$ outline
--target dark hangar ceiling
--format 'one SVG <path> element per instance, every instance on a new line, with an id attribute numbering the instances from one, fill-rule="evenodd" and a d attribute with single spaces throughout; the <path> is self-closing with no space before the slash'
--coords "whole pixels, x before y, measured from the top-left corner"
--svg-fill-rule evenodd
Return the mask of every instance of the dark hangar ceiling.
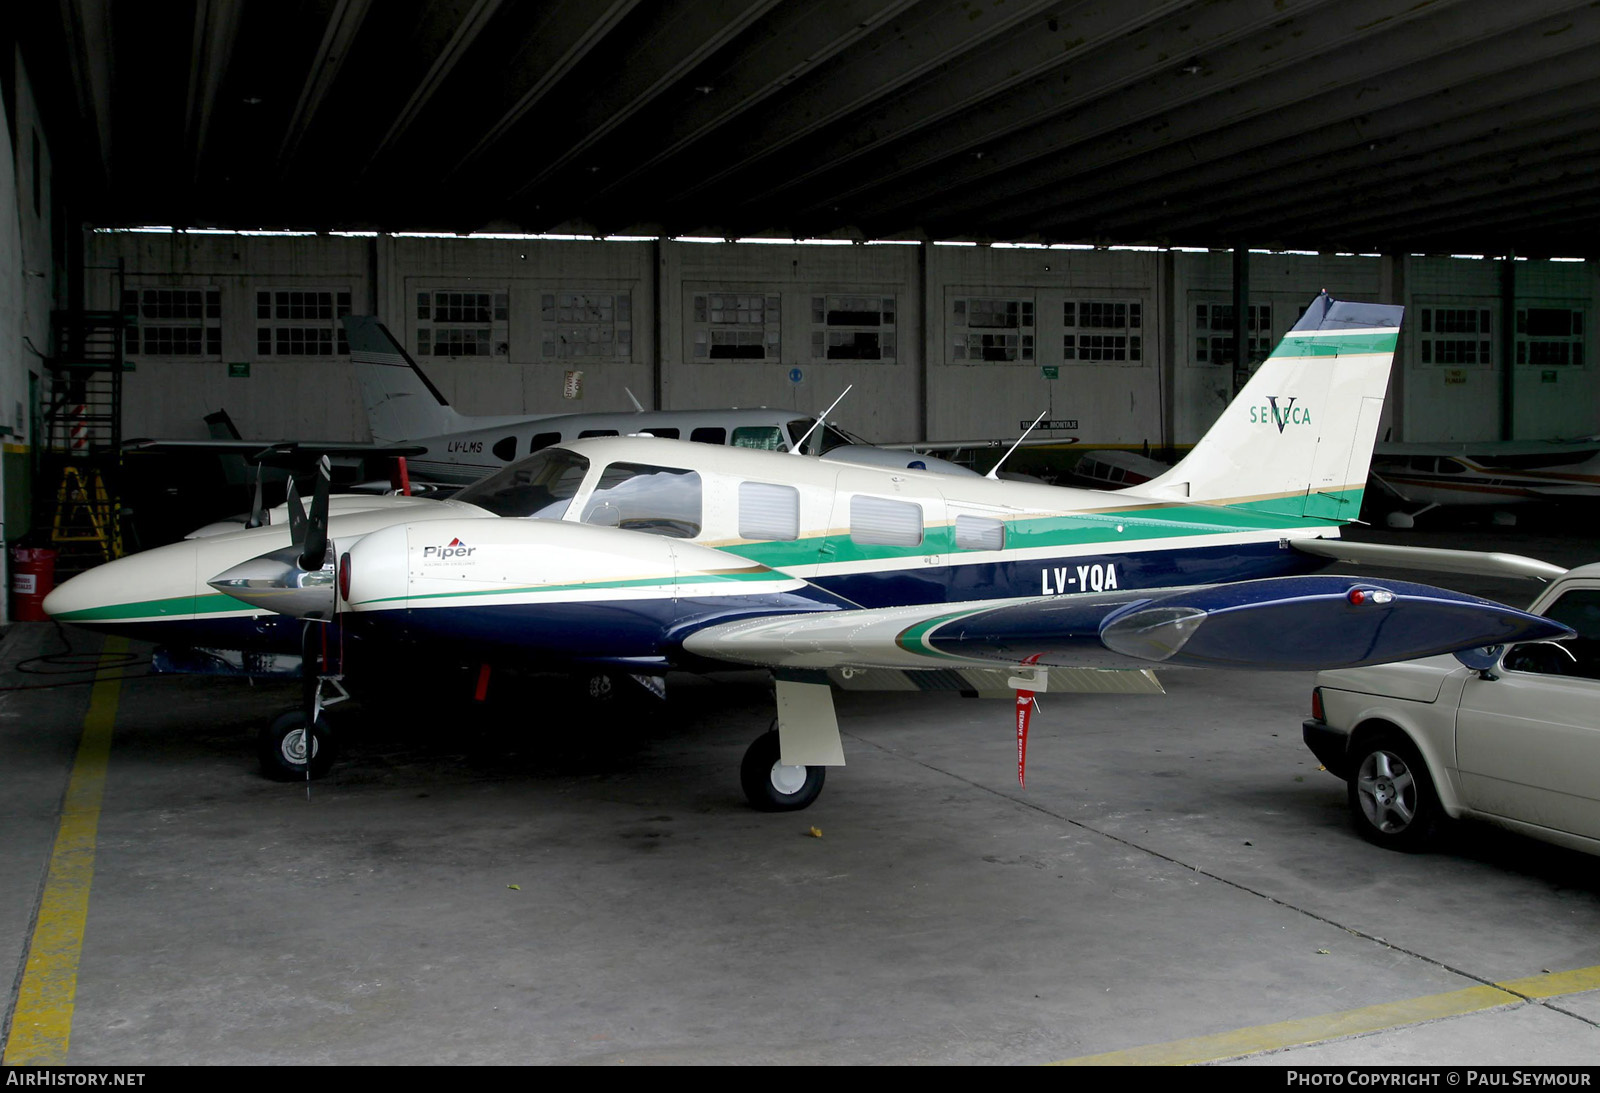
<path id="1" fill-rule="evenodd" d="M 97 224 L 747 236 L 964 239 L 1398 252 L 1589 255 L 1600 252 L 1600 4 L 1567 0 L 1086 0 L 1076 3 L 1001 0 L 212 0 L 154 5 L 67 0 L 38 5 L 22 34 L 31 74 L 58 103 L 57 174 L 70 164 L 74 216 Z"/>

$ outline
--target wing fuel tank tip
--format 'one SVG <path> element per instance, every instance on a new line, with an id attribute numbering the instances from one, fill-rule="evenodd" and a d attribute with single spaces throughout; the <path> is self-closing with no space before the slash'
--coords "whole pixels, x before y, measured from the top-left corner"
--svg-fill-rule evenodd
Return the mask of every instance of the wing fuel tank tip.
<path id="1" fill-rule="evenodd" d="M 1564 636 L 1571 631 L 1560 624 L 1495 602 L 1424 585 L 1325 576 L 1258 581 L 1189 591 L 1113 614 L 1101 625 L 1101 643 L 1121 654 L 1175 666 L 1273 670 L 1306 670 L 1358 666 L 1419 658 L 1486 646 Z"/>

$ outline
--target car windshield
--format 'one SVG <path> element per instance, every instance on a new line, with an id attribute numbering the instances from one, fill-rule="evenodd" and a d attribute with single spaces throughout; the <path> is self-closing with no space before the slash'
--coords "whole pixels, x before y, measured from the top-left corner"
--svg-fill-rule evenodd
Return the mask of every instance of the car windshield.
<path id="1" fill-rule="evenodd" d="M 561 448 L 547 448 L 508 466 L 455 495 L 455 499 L 475 505 L 501 516 L 547 519 L 561 519 L 590 466 L 586 458 Z"/>

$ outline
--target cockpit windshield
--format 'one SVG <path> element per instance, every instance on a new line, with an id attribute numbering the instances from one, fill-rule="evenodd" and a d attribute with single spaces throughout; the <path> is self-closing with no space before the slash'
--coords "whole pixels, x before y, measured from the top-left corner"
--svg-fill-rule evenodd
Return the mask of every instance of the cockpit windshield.
<path id="1" fill-rule="evenodd" d="M 546 448 L 505 468 L 457 493 L 454 499 L 470 503 L 503 517 L 528 517 L 542 519 L 561 519 L 582 482 L 590 464 L 587 458 L 561 448 Z"/>
<path id="2" fill-rule="evenodd" d="M 806 441 L 805 454 L 819 455 L 839 446 L 866 442 L 853 439 L 830 424 L 824 423 L 820 428 L 816 429 Z M 816 418 L 802 418 L 792 420 L 787 423 L 791 447 L 796 446 L 815 422 Z"/>

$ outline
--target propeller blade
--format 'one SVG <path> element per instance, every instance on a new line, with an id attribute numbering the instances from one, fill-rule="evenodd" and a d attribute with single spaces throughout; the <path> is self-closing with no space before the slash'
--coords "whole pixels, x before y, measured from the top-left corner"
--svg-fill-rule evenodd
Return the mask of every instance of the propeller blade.
<path id="1" fill-rule="evenodd" d="M 313 498 L 309 516 L 306 523 L 306 536 L 302 541 L 296 536 L 295 541 L 304 543 L 300 566 L 306 570 L 321 569 L 325 563 L 328 551 L 328 530 L 331 476 L 330 460 L 325 455 L 319 460 Z"/>
<path id="2" fill-rule="evenodd" d="M 307 516 L 292 474 L 288 480 L 286 500 L 291 543 L 304 543 L 307 535 Z"/>
<path id="3" fill-rule="evenodd" d="M 263 526 L 266 521 L 263 494 L 263 465 L 258 462 L 254 488 L 252 506 L 250 515 L 245 525 L 246 528 L 254 528 Z"/>

